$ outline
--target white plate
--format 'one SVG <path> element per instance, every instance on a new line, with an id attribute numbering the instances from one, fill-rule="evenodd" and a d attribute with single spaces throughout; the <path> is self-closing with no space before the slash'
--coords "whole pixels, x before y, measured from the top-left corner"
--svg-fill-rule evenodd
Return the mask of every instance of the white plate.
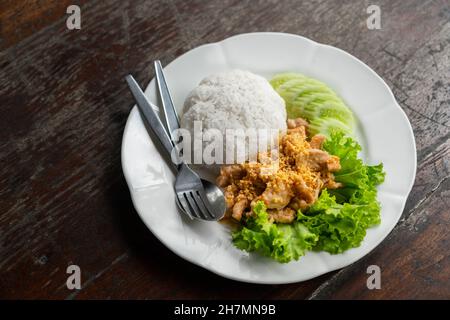
<path id="1" fill-rule="evenodd" d="M 136 107 L 130 113 L 124 133 L 122 145 L 122 165 L 135 208 L 146 225 L 158 239 L 179 256 L 219 275 L 236 280 L 255 283 L 276 284 L 304 281 L 346 266 L 361 258 L 377 246 L 395 226 L 401 216 L 406 200 L 414 181 L 416 169 L 416 149 L 411 125 L 386 84 L 373 70 L 353 56 L 337 48 L 320 44 L 300 36 L 280 33 L 252 33 L 234 36 L 223 41 L 198 47 L 177 58 L 164 69 L 175 104 L 180 111 L 186 96 L 204 77 L 217 72 L 236 68 L 245 69 L 268 78 L 277 73 L 289 71 L 300 72 L 325 82 L 341 96 L 351 108 L 359 121 L 358 135 L 364 151 L 362 155 L 369 164 L 383 162 L 386 173 L 386 180 L 379 188 L 378 198 L 382 205 L 380 226 L 369 229 L 361 246 L 337 255 L 309 252 L 298 261 L 282 264 L 254 253 L 250 254 L 236 249 L 232 244 L 229 230 L 218 222 L 190 221 L 178 212 L 174 200 L 175 195 L 173 190 L 174 176 L 148 136 Z M 154 78 L 145 91 L 151 101 L 157 102 Z"/>

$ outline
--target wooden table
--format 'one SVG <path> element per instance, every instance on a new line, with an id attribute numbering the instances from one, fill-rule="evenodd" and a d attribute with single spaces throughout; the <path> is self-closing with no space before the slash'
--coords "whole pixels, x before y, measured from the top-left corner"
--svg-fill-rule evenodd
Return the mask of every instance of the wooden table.
<path id="1" fill-rule="evenodd" d="M 450 124 L 450 1 L 376 1 L 381 9 L 381 30 L 369 30 L 366 25 L 368 1 L 214 1 L 192 0 L 147 1 L 141 0 L 77 1 L 81 9 L 81 30 L 68 30 L 66 24 L 68 0 L 27 1 L 3 0 L 0 6 L 1 43 L 0 62 L 0 160 L 0 298 L 49 299 L 130 298 L 190 299 L 197 298 L 341 299 L 450 298 L 449 128 Z M 132 72 L 144 87 L 153 76 L 152 60 L 161 59 L 164 65 L 183 53 L 201 44 L 218 41 L 235 34 L 255 31 L 276 31 L 300 34 L 316 41 L 342 48 L 365 62 L 387 81 L 412 124 L 416 138 L 418 162 L 417 178 L 401 220 L 385 241 L 367 256 L 351 266 L 306 282 L 287 285 L 265 285 L 245 284 L 221 278 L 183 260 L 164 247 L 146 228 L 133 208 L 121 168 L 120 149 L 124 126 L 133 102 L 122 76 Z M 82 290 L 69 291 L 66 286 L 66 267 L 72 264 L 80 265 L 82 272 Z M 381 290 L 367 290 L 367 267 L 373 264 L 380 266 L 382 283 Z"/>

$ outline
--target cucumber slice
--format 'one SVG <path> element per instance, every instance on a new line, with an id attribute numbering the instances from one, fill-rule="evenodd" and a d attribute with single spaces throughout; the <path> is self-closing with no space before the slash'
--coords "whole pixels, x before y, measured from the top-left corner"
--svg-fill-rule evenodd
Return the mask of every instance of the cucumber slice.
<path id="1" fill-rule="evenodd" d="M 322 118 L 320 119 L 332 118 L 340 121 L 351 129 L 353 130 L 354 126 L 355 126 L 353 114 L 346 109 L 344 105 L 340 105 L 329 101 L 317 103 L 312 103 L 305 105 L 302 109 L 302 113 L 305 118 L 311 119 Z"/>
<path id="2" fill-rule="evenodd" d="M 304 76 L 300 74 L 296 73 L 282 73 L 274 76 L 270 81 L 270 83 L 275 90 L 277 90 L 278 87 L 284 83 L 290 80 L 298 78 L 304 78 Z"/>
<path id="3" fill-rule="evenodd" d="M 353 130 L 346 125 L 340 121 L 332 118 L 317 118 L 309 122 L 308 132 L 310 136 L 314 136 L 316 134 L 322 134 L 326 136 L 326 137 L 330 137 L 332 132 L 336 132 L 341 131 L 346 135 L 351 137 L 355 136 Z"/>
<path id="4" fill-rule="evenodd" d="M 346 134 L 352 136 L 355 125 L 354 117 L 351 111 L 345 104 L 341 98 L 329 87 L 321 81 L 296 73 L 284 73 L 275 76 L 270 82 L 274 88 L 285 101 L 288 118 L 302 117 L 310 122 L 310 134 L 322 133 L 328 136 L 331 131 L 338 130 L 342 131 Z"/>

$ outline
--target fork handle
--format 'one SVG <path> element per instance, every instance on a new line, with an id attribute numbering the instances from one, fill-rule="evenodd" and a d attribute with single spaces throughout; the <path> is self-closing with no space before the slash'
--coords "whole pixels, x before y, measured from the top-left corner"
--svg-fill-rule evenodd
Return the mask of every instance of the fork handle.
<path id="1" fill-rule="evenodd" d="M 135 99 L 137 106 L 140 112 L 141 116 L 144 121 L 152 131 L 166 151 L 166 154 L 170 160 L 170 163 L 175 170 L 178 171 L 178 166 L 174 162 L 172 158 L 172 152 L 174 145 L 162 123 L 159 117 L 151 106 L 151 105 L 144 93 L 139 86 L 132 75 L 127 75 L 126 78 L 129 88 L 132 94 Z"/>

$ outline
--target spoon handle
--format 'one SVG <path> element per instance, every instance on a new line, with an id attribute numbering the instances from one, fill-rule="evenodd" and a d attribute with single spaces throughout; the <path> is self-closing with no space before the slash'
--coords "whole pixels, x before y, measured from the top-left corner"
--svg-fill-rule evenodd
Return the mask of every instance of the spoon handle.
<path id="1" fill-rule="evenodd" d="M 178 172 L 178 165 L 177 167 L 178 160 L 176 152 L 172 155 L 172 150 L 175 148 L 171 139 L 163 125 L 159 117 L 156 113 L 147 99 L 144 93 L 139 86 L 132 75 L 127 75 L 126 78 L 129 88 L 133 96 L 134 97 L 142 118 L 147 125 L 145 126 L 150 128 L 156 136 L 166 152 L 166 156 L 171 160 L 170 163 Z"/>

